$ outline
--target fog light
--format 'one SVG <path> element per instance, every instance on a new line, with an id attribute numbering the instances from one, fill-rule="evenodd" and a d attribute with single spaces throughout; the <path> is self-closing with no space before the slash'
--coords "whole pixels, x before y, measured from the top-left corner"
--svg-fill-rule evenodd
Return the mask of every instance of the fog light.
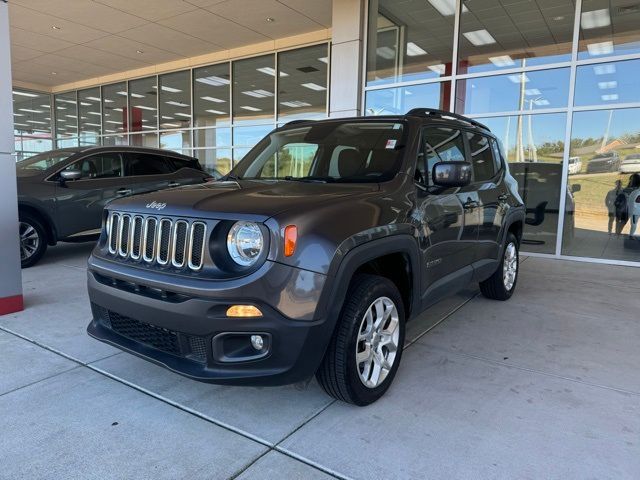
<path id="1" fill-rule="evenodd" d="M 228 308 L 226 313 L 227 317 L 243 317 L 247 318 L 254 317 L 262 317 L 262 312 L 256 307 L 252 305 L 233 305 Z"/>
<path id="2" fill-rule="evenodd" d="M 255 350 L 262 350 L 264 346 L 264 341 L 261 335 L 252 335 L 250 339 L 252 345 Z"/>

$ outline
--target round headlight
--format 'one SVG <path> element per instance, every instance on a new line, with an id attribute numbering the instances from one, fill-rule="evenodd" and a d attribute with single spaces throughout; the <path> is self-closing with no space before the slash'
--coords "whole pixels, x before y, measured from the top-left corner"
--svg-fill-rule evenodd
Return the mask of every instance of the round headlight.
<path id="1" fill-rule="evenodd" d="M 234 224 L 230 230 L 227 237 L 227 249 L 233 261 L 242 266 L 249 266 L 254 264 L 260 256 L 264 246 L 264 241 L 262 233 L 258 225 L 252 222 L 239 221 Z"/>

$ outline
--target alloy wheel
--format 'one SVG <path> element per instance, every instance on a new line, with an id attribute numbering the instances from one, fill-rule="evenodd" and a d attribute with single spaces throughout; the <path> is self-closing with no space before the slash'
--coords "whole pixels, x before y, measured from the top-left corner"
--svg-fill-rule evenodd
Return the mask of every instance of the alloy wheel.
<path id="1" fill-rule="evenodd" d="M 518 258 L 516 245 L 512 242 L 510 242 L 505 249 L 503 264 L 503 281 L 505 289 L 509 292 L 513 287 L 516 280 L 518 265 Z"/>
<path id="2" fill-rule="evenodd" d="M 362 319 L 357 339 L 356 352 L 356 364 L 360 380 L 367 388 L 375 388 L 382 384 L 394 365 L 399 346 L 400 331 L 398 310 L 393 301 L 387 297 L 378 297 L 368 308 Z"/>
<path id="3" fill-rule="evenodd" d="M 20 249 L 22 261 L 26 260 L 33 256 L 38 249 L 40 245 L 41 240 L 37 230 L 33 225 L 25 222 L 19 222 Z"/>

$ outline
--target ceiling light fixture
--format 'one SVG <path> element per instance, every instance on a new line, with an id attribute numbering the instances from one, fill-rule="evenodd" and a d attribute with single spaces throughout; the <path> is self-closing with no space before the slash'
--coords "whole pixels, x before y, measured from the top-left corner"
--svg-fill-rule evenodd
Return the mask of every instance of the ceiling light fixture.
<path id="1" fill-rule="evenodd" d="M 603 82 L 598 82 L 598 88 L 601 89 L 612 89 L 617 88 L 618 82 L 616 81 L 607 81 Z"/>
<path id="2" fill-rule="evenodd" d="M 208 76 L 210 77 L 197 78 L 196 81 L 202 83 L 213 86 L 217 86 L 228 85 L 230 82 L 230 80 L 222 77 L 216 76 Z"/>
<path id="3" fill-rule="evenodd" d="M 542 99 L 533 100 L 533 103 L 537 106 L 546 106 L 550 104 L 550 102 L 546 99 L 542 98 Z"/>
<path id="4" fill-rule="evenodd" d="M 587 45 L 587 49 L 590 55 L 593 56 L 605 55 L 609 54 L 613 52 L 613 41 L 605 41 L 607 42 L 602 42 L 590 44 Z"/>
<path id="5" fill-rule="evenodd" d="M 436 65 L 431 65 L 427 67 L 429 69 L 439 75 L 444 75 L 446 70 L 446 66 L 443 64 L 434 64 Z"/>
<path id="6" fill-rule="evenodd" d="M 525 83 L 529 81 L 529 78 L 523 73 L 524 74 L 509 75 L 508 78 L 511 82 L 516 83 Z"/>
<path id="7" fill-rule="evenodd" d="M 597 75 L 614 74 L 616 71 L 615 65 L 611 64 L 606 64 L 604 65 L 600 65 L 594 66 L 594 73 Z"/>
<path id="8" fill-rule="evenodd" d="M 265 20 L 267 21 L 265 22 L 271 23 L 275 22 L 275 19 L 271 17 L 267 17 Z"/>
<path id="9" fill-rule="evenodd" d="M 486 29 L 481 29 L 483 30 L 479 30 L 468 32 L 464 32 L 463 35 L 465 38 L 475 46 L 480 46 L 492 44 L 496 43 L 496 40 L 492 36 Z"/>
<path id="10" fill-rule="evenodd" d="M 179 93 L 183 91 L 180 89 L 168 86 L 161 86 L 161 90 L 164 91 L 172 93 Z M 155 85 L 153 88 L 157 88 Z"/>
<path id="11" fill-rule="evenodd" d="M 601 99 L 604 101 L 617 101 L 619 98 L 618 94 L 608 94 L 606 95 L 601 95 Z"/>
<path id="12" fill-rule="evenodd" d="M 315 91 L 322 91 L 326 90 L 326 87 L 322 86 L 312 82 L 308 83 L 304 83 L 300 85 L 304 87 Z"/>
<path id="13" fill-rule="evenodd" d="M 164 102 L 166 104 L 179 107 L 189 107 L 189 104 L 184 103 L 171 100 L 172 101 L 168 101 Z"/>
<path id="14" fill-rule="evenodd" d="M 262 89 L 257 89 L 259 90 L 243 91 L 242 93 L 249 96 L 256 98 L 260 98 L 273 97 L 274 95 L 273 93 Z"/>
<path id="15" fill-rule="evenodd" d="M 24 96 L 29 97 L 37 97 L 40 95 L 36 94 L 27 92 L 17 91 L 13 91 L 13 94 L 16 95 Z"/>
<path id="16" fill-rule="evenodd" d="M 582 12 L 581 17 L 581 25 L 582 29 L 590 29 L 606 27 L 611 25 L 611 20 L 609 10 L 608 8 L 597 10 Z"/>
<path id="17" fill-rule="evenodd" d="M 136 53 L 138 54 L 142 54 L 145 52 L 142 50 L 136 50 Z"/>
<path id="18" fill-rule="evenodd" d="M 155 108 L 142 105 L 136 105 L 132 107 L 135 108 L 141 109 L 145 110 L 154 111 L 157 109 Z"/>
<path id="19" fill-rule="evenodd" d="M 541 93 L 542 92 L 538 89 L 534 89 L 536 88 L 532 89 L 525 89 L 525 95 L 530 96 L 540 95 Z"/>
<path id="20" fill-rule="evenodd" d="M 53 71 L 52 70 L 51 75 L 57 75 L 57 72 Z"/>
<path id="21" fill-rule="evenodd" d="M 442 16 L 451 16 L 455 14 L 456 10 L 456 0 L 427 0 Z M 469 11 L 463 3 L 462 8 L 462 13 L 466 13 Z"/>
<path id="22" fill-rule="evenodd" d="M 322 57 L 317 59 L 319 60 L 319 61 L 323 63 L 328 64 L 328 57 Z"/>
<path id="23" fill-rule="evenodd" d="M 256 70 L 262 73 L 275 77 L 275 69 L 271 67 L 260 67 L 262 68 L 257 68 Z M 290 75 L 282 71 L 280 71 L 279 76 L 282 77 L 286 77 Z"/>
<path id="24" fill-rule="evenodd" d="M 26 108 L 20 108 L 17 110 L 30 113 L 43 113 L 43 111 L 42 110 L 38 110 Z"/>
<path id="25" fill-rule="evenodd" d="M 52 29 L 55 30 L 61 30 L 61 27 L 59 26 L 54 25 L 53 27 L 52 25 Z"/>
<path id="26" fill-rule="evenodd" d="M 408 42 L 406 46 L 406 52 L 408 56 L 417 56 L 426 55 L 428 52 L 413 42 Z"/>
<path id="27" fill-rule="evenodd" d="M 376 50 L 376 54 L 380 57 L 384 59 L 390 60 L 395 58 L 395 50 L 390 47 L 386 46 L 382 46 L 384 47 L 378 47 Z"/>
<path id="28" fill-rule="evenodd" d="M 219 110 L 207 109 L 206 112 L 214 114 L 222 115 L 226 115 L 226 112 L 220 111 Z"/>
<path id="29" fill-rule="evenodd" d="M 291 101 L 280 102 L 281 105 L 286 106 L 293 108 L 298 108 L 302 107 L 311 106 L 311 103 L 295 100 Z"/>
<path id="30" fill-rule="evenodd" d="M 513 59 L 508 55 L 503 55 L 501 56 L 489 57 L 489 59 L 495 66 L 500 67 L 506 67 L 515 65 L 515 63 Z"/>
<path id="31" fill-rule="evenodd" d="M 199 97 L 203 100 L 204 100 L 216 103 L 226 103 L 226 101 L 225 100 L 214 97 L 208 96 L 202 96 L 204 97 Z"/>
<path id="32" fill-rule="evenodd" d="M 256 112 L 259 111 L 263 111 L 259 108 L 258 108 L 250 106 L 240 106 L 240 108 L 250 111 Z"/>
<path id="33" fill-rule="evenodd" d="M 178 116 L 187 118 L 191 118 L 191 115 L 189 114 L 179 112 L 174 114 L 176 116 Z"/>

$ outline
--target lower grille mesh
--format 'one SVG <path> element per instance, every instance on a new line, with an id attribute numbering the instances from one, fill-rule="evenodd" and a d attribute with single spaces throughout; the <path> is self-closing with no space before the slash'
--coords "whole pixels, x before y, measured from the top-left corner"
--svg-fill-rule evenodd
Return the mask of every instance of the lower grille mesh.
<path id="1" fill-rule="evenodd" d="M 206 337 L 194 336 L 177 332 L 145 323 L 96 305 L 92 304 L 94 316 L 101 324 L 118 334 L 166 353 L 193 360 L 205 364 L 207 355 Z"/>

